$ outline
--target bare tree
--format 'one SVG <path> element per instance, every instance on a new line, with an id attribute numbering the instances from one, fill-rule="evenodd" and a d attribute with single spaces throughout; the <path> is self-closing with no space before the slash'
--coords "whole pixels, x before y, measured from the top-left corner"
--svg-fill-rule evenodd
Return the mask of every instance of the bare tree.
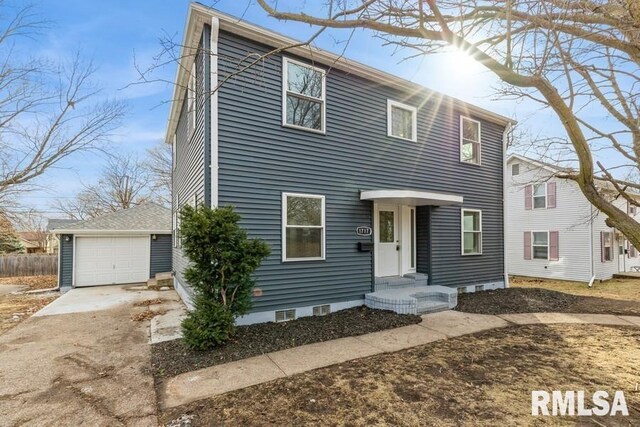
<path id="1" fill-rule="evenodd" d="M 322 13 L 310 5 L 300 5 L 294 12 L 279 10 L 276 1 L 256 0 L 264 10 L 277 19 L 302 22 L 323 28 L 355 29 L 362 28 L 373 30 L 388 43 L 408 51 L 407 56 L 437 53 L 453 48 L 461 50 L 493 72 L 504 84 L 498 93 L 510 97 L 531 99 L 555 112 L 564 129 L 565 135 L 540 145 L 540 157 L 545 160 L 573 160 L 579 166 L 572 172 L 563 174 L 564 178 L 575 180 L 588 200 L 607 216 L 608 224 L 620 230 L 636 247 L 640 247 L 640 224 L 616 206 L 597 182 L 598 175 L 615 188 L 618 198 L 622 197 L 632 204 L 639 204 L 634 194 L 640 187 L 636 182 L 616 179 L 640 169 L 640 3 L 636 0 L 362 0 L 328 0 Z M 609 165 L 595 161 L 593 156 L 603 151 L 615 153 Z M 597 120 L 597 116 L 606 117 L 607 121 Z"/>
<path id="2" fill-rule="evenodd" d="M 151 191 L 153 192 L 158 202 L 164 205 L 171 205 L 172 165 L 172 146 L 162 142 L 152 148 L 147 150 L 147 158 L 145 161 L 145 167 L 149 175 Z"/>
<path id="3" fill-rule="evenodd" d="M 70 201 L 59 200 L 54 203 L 55 209 L 64 213 L 73 219 L 83 220 L 96 217 L 106 213 L 113 212 L 157 200 L 154 196 L 152 189 L 153 181 L 144 162 L 135 157 L 123 155 L 110 157 L 97 182 L 90 185 L 85 185 L 75 198 Z"/>
<path id="4" fill-rule="evenodd" d="M 15 41 L 21 38 L 32 37 L 42 26 L 28 6 L 11 15 L 11 8 L 0 1 L 0 45 L 0 209 L 6 213 L 7 207 L 15 204 L 15 199 L 20 193 L 33 188 L 34 180 L 72 154 L 96 148 L 103 142 L 107 141 L 123 116 L 125 109 L 121 102 L 102 99 L 100 91 L 93 83 L 94 67 L 90 64 L 83 64 L 78 54 L 69 64 L 57 65 L 43 59 L 21 61 L 15 50 Z"/>

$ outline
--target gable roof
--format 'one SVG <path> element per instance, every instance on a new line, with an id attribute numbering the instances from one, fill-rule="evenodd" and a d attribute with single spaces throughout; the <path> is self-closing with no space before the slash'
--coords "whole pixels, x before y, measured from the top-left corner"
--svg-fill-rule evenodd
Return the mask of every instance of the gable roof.
<path id="1" fill-rule="evenodd" d="M 180 93 L 187 85 L 188 74 L 195 56 L 184 51 L 192 51 L 198 46 L 203 26 L 207 24 L 212 26 L 212 40 L 218 29 L 233 34 L 276 48 L 300 44 L 301 40 L 296 40 L 265 28 L 245 21 L 241 18 L 226 14 L 208 6 L 195 2 L 190 4 L 182 42 L 182 51 L 179 56 L 180 61 L 178 65 L 165 140 L 166 143 L 171 144 L 184 98 Z M 449 105 L 489 121 L 506 126 L 516 122 L 512 119 L 425 87 L 416 83 L 382 71 L 323 49 L 310 46 L 297 46 L 286 50 L 286 54 L 291 54 L 308 59 L 317 64 L 323 64 L 371 80 L 380 84 L 414 94 L 420 94 L 437 100 L 439 104 Z"/>
<path id="2" fill-rule="evenodd" d="M 70 225 L 79 221 L 75 219 L 49 219 L 47 225 L 47 231 L 50 231 L 55 229 L 68 227 Z"/>
<path id="3" fill-rule="evenodd" d="M 56 234 L 130 234 L 140 232 L 152 234 L 170 234 L 172 231 L 171 210 L 153 203 L 150 203 L 110 213 L 88 220 L 76 222 L 66 227 L 58 228 L 51 231 Z"/>

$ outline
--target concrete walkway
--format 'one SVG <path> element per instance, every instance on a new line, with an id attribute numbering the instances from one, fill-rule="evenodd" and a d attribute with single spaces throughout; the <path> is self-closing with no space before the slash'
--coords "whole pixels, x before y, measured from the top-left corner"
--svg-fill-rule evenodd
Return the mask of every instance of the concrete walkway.
<path id="1" fill-rule="evenodd" d="M 422 322 L 418 324 L 354 337 L 344 338 L 297 347 L 181 374 L 164 382 L 159 402 L 163 408 L 171 408 L 202 399 L 296 374 L 360 358 L 388 352 L 394 352 L 440 340 L 486 330 L 515 325 L 540 324 L 590 324 L 640 326 L 640 317 L 590 314 L 536 313 L 502 315 L 498 316 L 466 313 L 455 311 L 445 311 L 422 316 Z"/>

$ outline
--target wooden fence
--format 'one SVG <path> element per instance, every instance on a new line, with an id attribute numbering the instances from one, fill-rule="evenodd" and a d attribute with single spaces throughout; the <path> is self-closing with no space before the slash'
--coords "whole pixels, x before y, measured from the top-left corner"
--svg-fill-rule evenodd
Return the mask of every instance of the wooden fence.
<path id="1" fill-rule="evenodd" d="M 23 254 L 19 255 L 8 255 L 0 256 L 0 277 L 32 276 L 39 275 L 56 275 L 58 270 L 58 256 L 54 254 L 53 255 L 45 254 Z"/>

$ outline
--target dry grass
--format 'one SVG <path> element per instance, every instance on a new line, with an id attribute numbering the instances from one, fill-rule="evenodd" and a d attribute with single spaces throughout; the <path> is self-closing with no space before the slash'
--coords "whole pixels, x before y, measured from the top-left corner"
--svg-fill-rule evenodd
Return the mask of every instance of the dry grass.
<path id="1" fill-rule="evenodd" d="M 23 320 L 29 317 L 34 313 L 58 297 L 55 295 L 48 294 L 42 295 L 36 295 L 19 294 L 13 295 L 12 294 L 0 296 L 0 335 L 15 326 Z"/>
<path id="2" fill-rule="evenodd" d="M 169 410 L 161 416 L 165 422 L 193 414 L 193 425 L 321 425 L 476 426 L 574 425 L 578 422 L 587 425 L 640 425 L 640 395 L 638 391 L 640 359 L 640 329 L 629 327 L 608 327 L 593 325 L 537 325 L 505 328 L 441 341 L 401 352 L 370 357 L 281 379 Z M 531 390 L 584 390 L 589 393 L 599 390 L 615 391 L 623 389 L 630 412 L 629 418 L 608 417 L 592 420 L 571 418 L 535 418 L 531 416 Z"/>
<path id="3" fill-rule="evenodd" d="M 33 276 L 11 277 L 4 277 L 0 278 L 0 286 L 5 285 L 21 285 L 28 286 L 30 290 L 43 289 L 52 288 L 57 286 L 57 276 L 53 275 L 47 276 Z"/>
<path id="4" fill-rule="evenodd" d="M 151 310 L 147 308 L 146 310 L 131 315 L 131 320 L 134 321 L 139 322 L 149 320 L 156 316 L 165 314 L 168 311 L 164 310 Z"/>
<path id="5" fill-rule="evenodd" d="M 640 302 L 640 278 L 613 279 L 603 282 L 595 282 L 592 288 L 589 288 L 587 283 L 533 278 L 513 277 L 510 280 L 511 287 L 532 288 L 541 288 L 578 295 L 607 298 Z"/>
<path id="6" fill-rule="evenodd" d="M 162 304 L 165 300 L 161 298 L 157 298 L 155 299 L 150 299 L 133 303 L 134 307 L 147 307 L 153 305 Z"/>

